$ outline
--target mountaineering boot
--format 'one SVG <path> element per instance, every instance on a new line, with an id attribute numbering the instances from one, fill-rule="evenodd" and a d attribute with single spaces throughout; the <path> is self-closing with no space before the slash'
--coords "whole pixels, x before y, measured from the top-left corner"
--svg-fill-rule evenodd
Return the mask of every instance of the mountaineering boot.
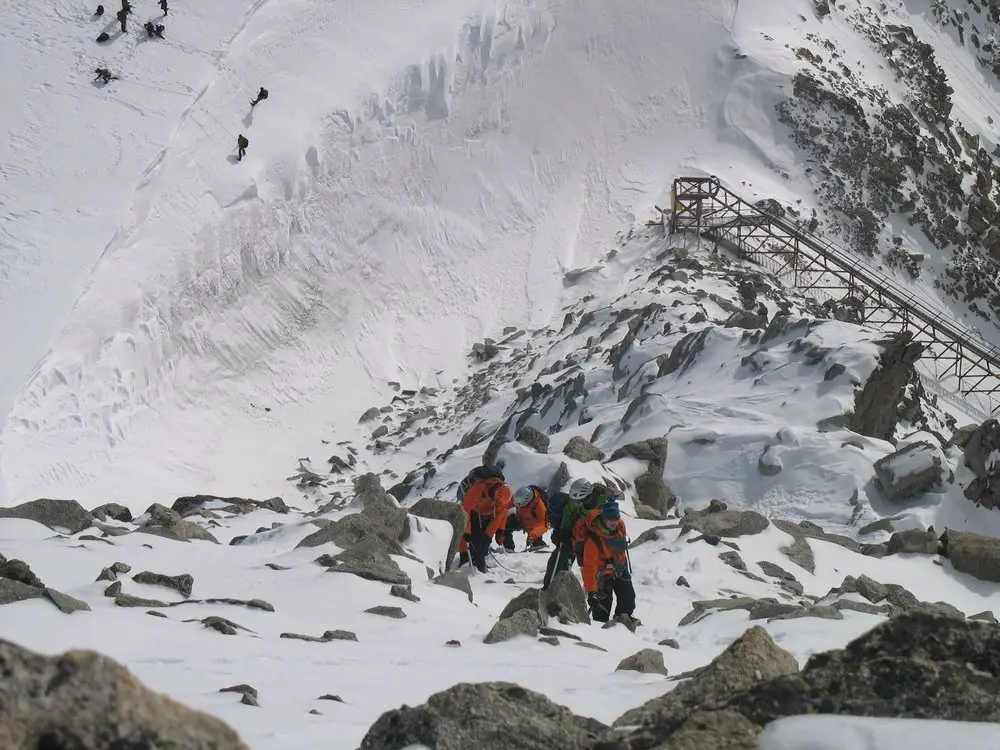
<path id="1" fill-rule="evenodd" d="M 528 543 L 527 548 L 528 551 L 535 551 L 546 550 L 548 547 L 547 543 L 541 538 L 536 539 L 532 540 Z"/>

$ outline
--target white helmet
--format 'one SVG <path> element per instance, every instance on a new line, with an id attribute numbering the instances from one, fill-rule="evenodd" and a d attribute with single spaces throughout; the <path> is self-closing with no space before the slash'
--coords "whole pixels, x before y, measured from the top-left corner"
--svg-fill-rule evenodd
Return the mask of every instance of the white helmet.
<path id="1" fill-rule="evenodd" d="M 592 484 L 587 480 L 583 478 L 574 480 L 569 489 L 569 496 L 575 500 L 580 501 L 588 497 L 592 490 Z"/>
<path id="2" fill-rule="evenodd" d="M 524 507 L 531 503 L 531 502 L 534 497 L 534 490 L 528 486 L 521 486 L 515 493 L 513 497 L 513 504 L 517 507 Z"/>

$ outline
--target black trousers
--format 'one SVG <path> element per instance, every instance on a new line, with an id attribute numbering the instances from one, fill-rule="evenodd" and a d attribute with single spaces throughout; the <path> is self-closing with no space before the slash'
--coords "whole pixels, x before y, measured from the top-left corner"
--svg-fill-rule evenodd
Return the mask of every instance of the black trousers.
<path id="1" fill-rule="evenodd" d="M 471 513 L 470 518 L 471 533 L 468 545 L 471 561 L 474 567 L 482 572 L 486 572 L 486 553 L 489 548 L 491 540 L 487 537 L 485 532 L 491 519 L 475 513 Z"/>
<path id="2" fill-rule="evenodd" d="M 613 577 L 603 580 L 598 590 L 597 601 L 593 604 L 592 619 L 598 622 L 606 622 L 610 619 L 613 597 L 617 599 L 615 610 L 615 616 L 624 614 L 632 615 L 635 609 L 636 599 L 635 591 L 630 577 L 626 578 Z"/>
<path id="3" fill-rule="evenodd" d="M 546 572 L 543 581 L 543 590 L 547 589 L 550 585 L 555 575 L 559 572 L 565 570 L 569 570 L 574 562 L 575 556 L 571 540 L 557 542 L 555 549 L 551 554 L 547 563 Z"/>

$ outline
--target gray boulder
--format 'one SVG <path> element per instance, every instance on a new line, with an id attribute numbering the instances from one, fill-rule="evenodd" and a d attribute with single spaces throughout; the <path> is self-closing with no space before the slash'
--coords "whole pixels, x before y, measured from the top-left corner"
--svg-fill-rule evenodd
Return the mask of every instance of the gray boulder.
<path id="1" fill-rule="evenodd" d="M 0 747 L 12 750 L 34 750 L 38 748 L 72 748 L 76 750 L 104 750 L 108 748 L 210 748 L 214 750 L 248 750 L 235 731 L 218 719 L 188 708 L 161 694 L 149 690 L 126 669 L 108 658 L 91 651 L 72 651 L 52 657 L 37 654 L 5 641 L 0 641 L 0 671 L 4 676 L 3 698 L 0 702 Z"/>
<path id="2" fill-rule="evenodd" d="M 194 580 L 190 574 L 182 574 L 175 576 L 171 576 L 147 571 L 143 571 L 133 576 L 133 580 L 139 583 L 150 585 L 157 585 L 173 589 L 178 592 L 186 598 L 190 597 L 192 592 Z"/>
<path id="3" fill-rule="evenodd" d="M 706 508 L 699 510 L 687 510 L 681 519 L 682 529 L 681 533 L 684 534 L 693 529 L 703 534 L 730 538 L 761 533 L 770 525 L 764 516 L 754 511 L 729 511 L 727 504 L 713 499 Z"/>
<path id="4" fill-rule="evenodd" d="M 677 499 L 676 495 L 663 479 L 662 469 L 654 468 L 637 477 L 634 482 L 639 504 L 651 508 L 663 518 L 676 505 Z"/>
<path id="5" fill-rule="evenodd" d="M 196 523 L 182 519 L 179 513 L 160 504 L 153 504 L 145 511 L 144 523 L 134 532 L 150 534 L 177 541 L 203 540 L 219 544 L 218 540 L 208 531 Z"/>
<path id="6" fill-rule="evenodd" d="M 616 668 L 616 671 L 634 671 L 646 674 L 660 674 L 664 676 L 668 676 L 668 671 L 665 665 L 662 652 L 656 649 L 646 648 L 622 660 Z"/>
<path id="7" fill-rule="evenodd" d="M 548 615 L 564 623 L 591 623 L 586 599 L 586 595 L 579 577 L 571 571 L 560 571 L 553 578 L 548 589 L 541 592 L 539 597 L 541 606 Z"/>
<path id="8" fill-rule="evenodd" d="M 325 554 L 315 561 L 328 567 L 328 572 L 352 574 L 365 579 L 409 587 L 411 582 L 409 577 L 388 554 L 381 550 L 365 544 L 356 544 L 333 556 Z"/>
<path id="9" fill-rule="evenodd" d="M 11 559 L 0 563 L 0 578 L 16 581 L 33 587 L 44 588 L 44 584 L 30 568 L 28 564 L 23 561 L 16 559 Z"/>
<path id="10" fill-rule="evenodd" d="M 116 503 L 107 503 L 93 509 L 91 513 L 93 517 L 102 521 L 113 520 L 121 522 L 131 522 L 133 518 L 131 511 L 126 507 Z"/>
<path id="11" fill-rule="evenodd" d="M 452 588 L 466 594 L 470 603 L 473 602 L 473 593 L 471 585 L 467 576 L 459 572 L 446 572 L 433 579 L 434 584 Z"/>
<path id="12" fill-rule="evenodd" d="M 72 500 L 48 499 L 38 499 L 7 508 L 0 507 L 0 518 L 17 518 L 31 520 L 46 526 L 54 531 L 74 534 L 93 526 L 94 517 L 78 503 Z"/>
<path id="13" fill-rule="evenodd" d="M 979 579 L 1000 583 L 1000 539 L 988 537 L 970 532 L 964 532 L 947 529 L 941 537 L 941 541 L 943 549 L 942 554 L 948 558 L 955 569 L 969 574 Z"/>
<path id="14" fill-rule="evenodd" d="M 425 518 L 448 521 L 452 526 L 453 531 L 446 557 L 446 570 L 450 570 L 454 564 L 459 544 L 464 533 L 466 518 L 465 513 L 461 505 L 456 502 L 427 498 L 422 498 L 408 509 L 410 514 Z"/>
<path id="15" fill-rule="evenodd" d="M 425 704 L 415 707 L 406 706 L 384 713 L 371 727 L 361 742 L 360 750 L 397 750 L 423 746 L 437 750 L 468 750 L 473 747 L 494 750 L 572 750 L 590 748 L 605 727 L 595 720 L 575 715 L 567 709 L 551 702 L 547 697 L 510 683 L 462 683 L 431 696 Z"/>
<path id="16" fill-rule="evenodd" d="M 536 637 L 542 624 L 537 612 L 521 608 L 508 617 L 497 621 L 497 622 L 483 640 L 484 644 L 494 644 L 507 641 L 518 636 L 525 636 Z"/>
<path id="17" fill-rule="evenodd" d="M 943 476 L 943 457 L 940 450 L 935 446 L 925 442 L 917 442 L 876 461 L 874 465 L 877 482 L 889 501 L 895 503 L 901 503 L 940 486 Z"/>
<path id="18" fill-rule="evenodd" d="M 575 436 L 566 443 L 563 449 L 563 453 L 568 457 L 581 462 L 600 461 L 604 460 L 605 454 L 592 443 L 579 436 Z"/>
<path id="19" fill-rule="evenodd" d="M 544 454 L 548 452 L 550 442 L 550 438 L 546 434 L 535 428 L 530 426 L 524 426 L 519 431 L 517 437 L 518 442 L 528 446 L 537 452 Z"/>
<path id="20" fill-rule="evenodd" d="M 903 531 L 894 532 L 887 543 L 887 554 L 893 554 L 910 553 L 934 555 L 938 554 L 940 545 L 937 537 L 934 532 L 912 529 Z"/>
<path id="21" fill-rule="evenodd" d="M 44 589 L 26 584 L 19 581 L 5 578 L 0 578 L 0 605 L 4 605 L 41 597 L 44 596 Z"/>
<path id="22" fill-rule="evenodd" d="M 678 625 L 683 626 L 695 623 L 714 613 L 736 609 L 744 609 L 748 611 L 757 603 L 753 597 L 734 597 L 725 599 L 705 600 L 697 600 L 692 603 L 692 610 L 679 621 Z"/>
<path id="23" fill-rule="evenodd" d="M 548 616 L 541 599 L 541 589 L 535 588 L 529 588 L 514 597 L 505 607 L 499 616 L 500 620 L 507 619 L 519 611 L 524 610 L 532 611 L 538 616 L 541 623 L 544 624 L 547 620 Z"/>

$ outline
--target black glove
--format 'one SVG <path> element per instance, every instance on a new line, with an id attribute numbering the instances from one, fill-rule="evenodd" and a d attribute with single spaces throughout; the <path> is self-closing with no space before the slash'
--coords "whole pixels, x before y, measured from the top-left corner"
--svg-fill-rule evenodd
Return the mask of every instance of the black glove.
<path id="1" fill-rule="evenodd" d="M 551 541 L 553 545 L 558 545 L 562 543 L 564 539 L 564 535 L 561 529 L 554 528 L 551 533 Z"/>
<path id="2" fill-rule="evenodd" d="M 592 592 L 587 594 L 588 609 L 592 612 L 600 606 L 600 602 L 601 598 L 597 592 Z"/>

